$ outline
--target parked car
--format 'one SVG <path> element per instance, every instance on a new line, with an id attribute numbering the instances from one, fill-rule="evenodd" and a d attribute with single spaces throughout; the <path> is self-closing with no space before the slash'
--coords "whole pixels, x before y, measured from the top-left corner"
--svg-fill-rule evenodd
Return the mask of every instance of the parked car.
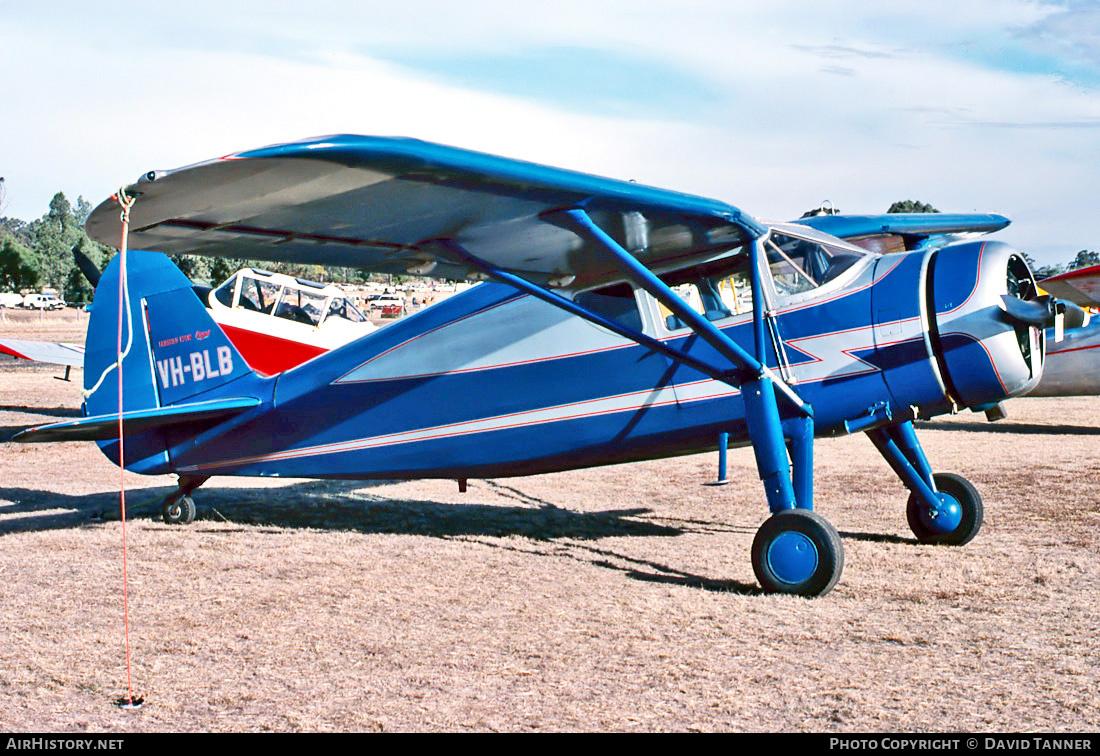
<path id="1" fill-rule="evenodd" d="M 405 308 L 405 303 L 403 299 L 391 294 L 383 294 L 381 295 L 374 295 L 369 297 L 367 303 L 370 310 L 381 310 L 399 313 Z"/>
<path id="2" fill-rule="evenodd" d="M 27 309 L 52 310 L 63 309 L 68 305 L 55 294 L 49 293 L 33 293 L 27 295 L 23 300 L 23 307 Z"/>
<path id="3" fill-rule="evenodd" d="M 22 306 L 24 297 L 16 293 L 0 293 L 0 309 L 5 308 L 14 308 Z"/>

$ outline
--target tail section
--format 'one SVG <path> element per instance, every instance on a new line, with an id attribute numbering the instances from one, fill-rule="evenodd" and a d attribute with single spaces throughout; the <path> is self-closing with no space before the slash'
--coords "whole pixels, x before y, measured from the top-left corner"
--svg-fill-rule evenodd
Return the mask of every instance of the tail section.
<path id="1" fill-rule="evenodd" d="M 183 423 L 195 416 L 186 407 L 226 396 L 223 391 L 210 398 L 208 393 L 253 372 L 195 294 L 191 283 L 163 253 L 132 251 L 127 253 L 121 329 L 122 357 L 121 361 L 124 427 L 128 418 L 145 418 L 145 424 L 133 423 L 134 436 L 125 435 L 126 468 L 141 472 L 158 472 L 168 468 L 168 454 L 161 429 L 167 422 L 148 423 L 148 417 L 177 417 Z M 121 254 L 116 256 L 105 270 L 96 289 L 96 304 L 90 317 L 84 360 L 86 423 L 119 413 L 119 317 L 118 298 Z M 98 441 L 105 454 L 118 463 L 118 439 Z"/>
<path id="2" fill-rule="evenodd" d="M 146 296 L 144 302 L 152 357 L 155 368 L 154 381 L 159 391 L 160 402 L 164 405 L 176 404 L 195 397 L 251 373 L 251 369 L 219 326 L 213 321 L 187 280 L 186 288 Z"/>

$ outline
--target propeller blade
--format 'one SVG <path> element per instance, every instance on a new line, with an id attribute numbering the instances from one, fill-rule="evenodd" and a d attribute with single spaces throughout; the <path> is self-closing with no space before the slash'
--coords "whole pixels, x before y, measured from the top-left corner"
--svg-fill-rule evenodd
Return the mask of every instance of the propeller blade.
<path id="1" fill-rule="evenodd" d="M 1053 326 L 1056 315 L 1052 298 L 1045 296 L 1030 300 L 1023 300 L 1017 297 L 1009 295 L 1002 295 L 1001 299 L 1005 307 L 1005 314 L 1009 320 L 1016 323 L 1045 328 Z"/>
<path id="2" fill-rule="evenodd" d="M 101 274 L 97 266 L 91 260 L 88 256 L 81 252 L 78 245 L 71 249 L 76 264 L 80 271 L 89 282 L 93 288 L 97 287 Z"/>
<path id="3" fill-rule="evenodd" d="M 1069 329 L 1082 327 L 1089 322 L 1089 314 L 1075 304 L 1046 295 L 1030 300 L 1024 300 L 1008 295 L 1002 295 L 1002 301 L 1005 306 L 1005 316 L 1012 322 L 1044 328 L 1054 327 L 1058 315 L 1064 316 L 1063 327 Z"/>

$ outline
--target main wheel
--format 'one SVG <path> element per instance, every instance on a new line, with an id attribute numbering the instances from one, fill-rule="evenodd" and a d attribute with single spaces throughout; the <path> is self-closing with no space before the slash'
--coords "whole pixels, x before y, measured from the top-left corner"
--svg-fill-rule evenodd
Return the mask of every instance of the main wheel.
<path id="1" fill-rule="evenodd" d="M 964 545 L 973 539 L 981 528 L 984 512 L 981 498 L 975 487 L 963 477 L 949 473 L 938 473 L 933 475 L 941 505 L 935 509 L 930 509 L 914 494 L 910 495 L 907 505 L 907 522 L 920 543 L 952 545 Z"/>
<path id="2" fill-rule="evenodd" d="M 196 514 L 196 506 L 190 496 L 172 495 L 165 499 L 162 505 L 162 519 L 167 524 L 189 524 L 194 521 Z"/>
<path id="3" fill-rule="evenodd" d="M 765 592 L 815 596 L 824 595 L 834 587 L 842 573 L 844 561 L 843 547 L 836 531 L 824 518 L 812 511 L 800 509 L 790 509 L 774 514 L 758 529 L 751 551 L 754 572 Z"/>

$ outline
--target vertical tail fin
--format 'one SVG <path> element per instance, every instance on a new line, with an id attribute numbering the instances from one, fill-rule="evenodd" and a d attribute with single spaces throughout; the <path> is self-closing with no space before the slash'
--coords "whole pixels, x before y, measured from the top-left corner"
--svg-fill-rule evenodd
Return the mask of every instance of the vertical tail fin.
<path id="1" fill-rule="evenodd" d="M 121 333 L 122 345 L 123 408 L 124 412 L 147 410 L 202 398 L 197 396 L 253 372 L 192 290 L 191 283 L 166 256 L 160 253 L 132 251 L 127 253 Z M 121 254 L 116 256 L 105 270 L 96 289 L 96 297 L 89 323 L 84 362 L 85 414 L 91 416 L 118 412 L 118 361 L 119 316 L 118 299 Z M 153 472 L 168 460 L 160 430 L 150 430 L 125 439 L 128 469 Z M 118 460 L 117 441 L 101 441 L 100 446 L 110 459 Z"/>

